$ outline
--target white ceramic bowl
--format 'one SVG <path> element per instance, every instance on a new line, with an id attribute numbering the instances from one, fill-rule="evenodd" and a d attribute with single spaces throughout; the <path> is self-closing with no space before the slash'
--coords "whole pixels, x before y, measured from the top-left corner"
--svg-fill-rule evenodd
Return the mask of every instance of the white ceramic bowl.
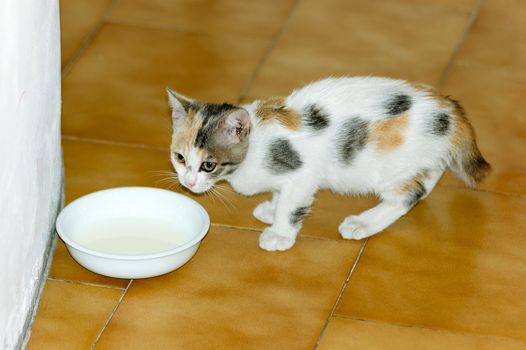
<path id="1" fill-rule="evenodd" d="M 92 193 L 75 200 L 64 208 L 59 215 L 56 222 L 56 228 L 59 235 L 66 244 L 71 255 L 80 264 L 93 272 L 112 277 L 133 279 L 157 276 L 175 270 L 187 262 L 196 253 L 201 241 L 208 231 L 210 223 L 209 216 L 203 207 L 193 200 L 183 195 L 162 189 L 143 187 L 120 187 Z M 113 252 L 111 247 L 100 249 L 89 248 L 84 245 L 86 228 L 95 223 L 116 218 L 136 218 L 138 217 L 168 223 L 177 230 L 173 233 L 182 236 L 179 244 L 164 247 L 152 252 L 138 254 L 134 253 Z"/>

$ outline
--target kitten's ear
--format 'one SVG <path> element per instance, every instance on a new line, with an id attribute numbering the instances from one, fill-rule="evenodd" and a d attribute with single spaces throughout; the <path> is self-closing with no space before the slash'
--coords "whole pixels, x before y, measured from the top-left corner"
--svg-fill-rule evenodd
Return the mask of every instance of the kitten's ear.
<path id="1" fill-rule="evenodd" d="M 186 117 L 191 104 L 192 104 L 193 100 L 182 95 L 177 93 L 168 87 L 166 89 L 168 97 L 168 101 L 172 111 L 172 118 L 173 122 L 183 121 Z"/>
<path id="2" fill-rule="evenodd" d="M 250 117 L 248 113 L 245 109 L 241 108 L 237 108 L 227 116 L 223 125 L 223 131 L 226 137 L 228 142 L 232 144 L 236 144 L 242 141 L 249 135 L 250 131 Z"/>

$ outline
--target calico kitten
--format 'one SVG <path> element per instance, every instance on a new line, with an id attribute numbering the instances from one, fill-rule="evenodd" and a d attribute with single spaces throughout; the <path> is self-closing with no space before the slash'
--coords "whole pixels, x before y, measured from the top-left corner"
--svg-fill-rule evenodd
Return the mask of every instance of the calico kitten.
<path id="1" fill-rule="evenodd" d="M 173 133 L 171 148 L 171 159 L 181 184 L 197 194 L 207 191 L 218 181 L 226 179 L 237 192 L 249 196 L 261 192 L 273 192 L 272 200 L 264 202 L 256 207 L 252 215 L 269 225 L 259 237 L 259 246 L 266 250 L 286 250 L 292 247 L 305 217 L 309 212 L 316 192 L 321 189 L 328 189 L 341 194 L 357 194 L 374 193 L 382 200 L 377 206 L 358 215 L 348 216 L 339 226 L 340 235 L 346 239 L 362 239 L 380 232 L 406 213 L 429 194 L 448 167 L 468 186 L 474 186 L 486 176 L 490 168 L 477 147 L 474 131 L 458 101 L 440 95 L 426 85 L 416 85 L 400 80 L 358 77 L 354 78 L 330 78 L 313 83 L 293 92 L 290 96 L 258 100 L 249 105 L 209 104 L 190 99 L 168 89 L 169 103 L 172 109 Z"/>

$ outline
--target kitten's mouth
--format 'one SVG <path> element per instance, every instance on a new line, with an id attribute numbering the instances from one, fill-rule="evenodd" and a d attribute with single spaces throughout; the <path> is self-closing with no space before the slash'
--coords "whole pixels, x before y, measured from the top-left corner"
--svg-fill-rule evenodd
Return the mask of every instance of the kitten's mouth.
<path id="1" fill-rule="evenodd" d="M 205 188 L 197 186 L 193 186 L 191 187 L 183 184 L 183 187 L 187 190 L 191 192 L 196 194 L 200 194 L 204 193 L 209 190 L 209 188 Z"/>

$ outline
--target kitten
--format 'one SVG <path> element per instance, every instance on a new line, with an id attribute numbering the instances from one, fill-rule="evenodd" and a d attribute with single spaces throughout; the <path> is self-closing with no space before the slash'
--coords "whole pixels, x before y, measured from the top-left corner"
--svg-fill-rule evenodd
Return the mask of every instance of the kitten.
<path id="1" fill-rule="evenodd" d="M 384 78 L 330 78 L 313 83 L 293 92 L 290 96 L 258 100 L 249 105 L 209 104 L 190 99 L 168 89 L 169 103 L 172 109 L 173 131 L 171 150 L 171 159 L 181 184 L 196 193 L 206 192 L 218 181 L 226 179 L 238 193 L 252 195 L 262 192 L 273 192 L 272 200 L 261 203 L 253 211 L 254 217 L 269 225 L 258 238 L 260 247 L 269 251 L 289 249 L 293 246 L 303 220 L 308 215 L 316 192 L 321 189 L 328 189 L 341 194 L 357 194 L 374 193 L 382 200 L 377 206 L 358 215 L 348 216 L 339 226 L 340 235 L 346 239 L 362 239 L 380 232 L 406 213 L 429 194 L 448 167 L 468 186 L 474 186 L 486 176 L 490 168 L 477 147 L 474 131 L 458 101 L 438 94 L 428 86 Z"/>

